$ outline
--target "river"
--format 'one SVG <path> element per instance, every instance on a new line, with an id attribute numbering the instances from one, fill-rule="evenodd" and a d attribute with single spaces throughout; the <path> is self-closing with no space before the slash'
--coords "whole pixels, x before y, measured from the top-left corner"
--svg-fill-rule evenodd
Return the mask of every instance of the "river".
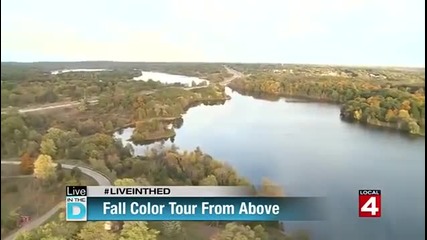
<path id="1" fill-rule="evenodd" d="M 174 142 L 181 150 L 192 150 L 199 146 L 205 152 L 232 165 L 239 173 L 255 183 L 259 183 L 264 176 L 284 186 L 287 195 L 298 196 L 327 195 L 329 200 L 330 221 L 321 222 L 285 222 L 286 230 L 307 229 L 313 235 L 311 239 L 362 240 L 425 239 L 425 138 L 414 138 L 388 130 L 380 130 L 341 121 L 339 117 L 339 106 L 319 103 L 300 103 L 262 100 L 242 95 L 227 89 L 228 94 L 233 98 L 223 105 L 211 106 L 200 106 L 190 109 L 184 116 L 184 125 L 176 131 L 177 135 Z M 382 217 L 378 219 L 358 218 L 358 189 L 382 189 Z M 115 134 L 123 140 L 129 139 L 132 129 L 125 129 L 121 135 Z M 146 146 L 135 146 L 135 154 L 144 154 Z"/>

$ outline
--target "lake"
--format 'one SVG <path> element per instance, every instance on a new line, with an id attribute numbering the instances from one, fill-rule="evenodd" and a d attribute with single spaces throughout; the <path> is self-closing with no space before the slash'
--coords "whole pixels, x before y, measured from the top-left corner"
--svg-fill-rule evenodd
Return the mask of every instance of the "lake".
<path id="1" fill-rule="evenodd" d="M 51 71 L 51 74 L 54 75 L 65 73 L 72 72 L 98 72 L 107 71 L 111 71 L 113 70 L 103 69 L 62 69 L 64 70 L 59 70 Z"/>
<path id="2" fill-rule="evenodd" d="M 195 84 L 199 84 L 203 82 L 207 82 L 209 81 L 200 78 L 194 77 L 189 77 L 180 75 L 176 75 L 157 72 L 143 71 L 142 70 L 142 75 L 138 77 L 135 77 L 134 80 L 140 81 L 138 80 L 146 81 L 151 80 L 155 81 L 159 81 L 163 83 L 168 84 L 180 83 L 189 86 L 191 86 L 194 81 Z"/>
<path id="3" fill-rule="evenodd" d="M 205 152 L 232 165 L 239 173 L 255 183 L 260 183 L 263 177 L 267 177 L 283 186 L 287 195 L 298 196 L 327 195 L 329 200 L 330 221 L 321 222 L 285 222 L 285 230 L 307 229 L 312 235 L 312 239 L 360 240 L 425 239 L 425 138 L 414 138 L 389 130 L 381 130 L 341 121 L 339 117 L 339 106 L 319 103 L 302 103 L 286 102 L 284 99 L 274 102 L 241 95 L 227 88 L 227 92 L 232 98 L 223 105 L 211 106 L 200 106 L 190 109 L 184 116 L 184 125 L 176 131 L 175 144 L 182 150 L 192 150 L 199 146 Z M 382 217 L 378 219 L 368 219 L 358 218 L 358 189 L 382 189 Z M 115 134 L 125 140 L 130 137 L 132 129 L 125 129 L 121 135 Z M 135 154 L 144 154 L 146 146 L 135 146 Z"/>

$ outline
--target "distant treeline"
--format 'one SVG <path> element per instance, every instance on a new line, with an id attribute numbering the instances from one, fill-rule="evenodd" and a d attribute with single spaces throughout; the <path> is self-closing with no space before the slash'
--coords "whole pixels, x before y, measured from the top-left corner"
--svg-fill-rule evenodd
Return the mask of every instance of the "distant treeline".
<path id="1" fill-rule="evenodd" d="M 420 135 L 424 135 L 425 131 L 425 98 L 424 87 L 413 88 L 409 87 L 397 87 L 385 82 L 380 83 L 363 80 L 355 78 L 342 78 L 324 77 L 322 78 L 267 74 L 255 74 L 244 79 L 239 79 L 234 81 L 229 85 L 232 89 L 246 93 L 258 94 L 263 93 L 272 94 L 278 96 L 287 96 L 307 98 L 318 101 L 324 101 L 344 104 L 341 110 L 341 117 L 346 120 L 357 121 L 373 125 L 398 129 L 413 134 Z"/>

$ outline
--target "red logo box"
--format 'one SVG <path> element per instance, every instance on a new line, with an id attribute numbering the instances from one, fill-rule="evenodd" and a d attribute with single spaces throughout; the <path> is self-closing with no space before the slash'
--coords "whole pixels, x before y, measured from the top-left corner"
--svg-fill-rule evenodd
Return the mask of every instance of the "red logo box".
<path id="1" fill-rule="evenodd" d="M 381 190 L 372 190 L 367 189 L 363 190 L 359 190 L 359 217 L 372 218 L 377 218 L 381 217 Z"/>

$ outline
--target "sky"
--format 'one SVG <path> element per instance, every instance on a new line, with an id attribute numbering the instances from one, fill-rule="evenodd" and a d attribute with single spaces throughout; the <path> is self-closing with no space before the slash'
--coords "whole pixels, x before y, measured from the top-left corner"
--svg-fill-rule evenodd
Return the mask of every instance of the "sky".
<path id="1" fill-rule="evenodd" d="M 349 65 L 402 66 L 425 67 L 425 0 L 119 0 L 75 0 L 71 1 L 59 0 L 1 0 L 1 61 L 84 61 L 101 60 L 124 61 L 238 62 L 292 63 Z"/>

